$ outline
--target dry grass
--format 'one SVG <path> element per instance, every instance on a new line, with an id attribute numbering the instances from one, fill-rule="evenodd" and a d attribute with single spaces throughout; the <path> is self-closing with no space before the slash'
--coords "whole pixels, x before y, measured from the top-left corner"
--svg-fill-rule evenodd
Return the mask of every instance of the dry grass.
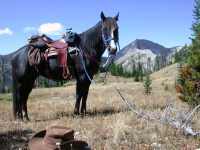
<path id="1" fill-rule="evenodd" d="M 137 116 L 127 109 L 127 107 L 120 98 L 113 87 L 119 88 L 125 97 L 131 102 L 133 102 L 139 107 L 146 111 L 155 112 L 159 112 L 164 109 L 167 100 L 173 101 L 177 110 L 188 110 L 187 105 L 177 100 L 174 88 L 174 79 L 176 75 L 176 66 L 174 65 L 157 72 L 152 75 L 153 83 L 153 90 L 151 96 L 145 96 L 144 93 L 143 84 L 134 82 L 133 79 L 125 79 L 117 77 L 108 77 L 106 84 L 99 82 L 95 85 L 91 86 L 87 104 L 88 114 L 86 117 L 78 117 L 73 115 L 73 111 L 75 100 L 75 85 L 71 84 L 68 86 L 60 88 L 38 89 L 34 89 L 29 98 L 28 105 L 29 113 L 31 120 L 30 122 L 16 122 L 12 120 L 11 103 L 10 101 L 0 101 L 0 149 L 16 149 L 26 143 L 32 132 L 35 132 L 48 126 L 57 124 L 73 128 L 78 133 L 77 136 L 78 139 L 86 140 L 90 144 L 93 149 L 102 150 L 114 150 L 151 149 L 194 149 L 198 147 L 200 143 L 198 138 L 186 137 L 171 127 L 154 122 L 147 121 L 137 117 Z M 194 119 L 193 125 L 200 131 L 200 122 L 198 118 L 200 114 L 197 114 Z M 168 90 L 164 89 L 167 83 Z M 4 95 L 0 95 L 2 100 Z"/>

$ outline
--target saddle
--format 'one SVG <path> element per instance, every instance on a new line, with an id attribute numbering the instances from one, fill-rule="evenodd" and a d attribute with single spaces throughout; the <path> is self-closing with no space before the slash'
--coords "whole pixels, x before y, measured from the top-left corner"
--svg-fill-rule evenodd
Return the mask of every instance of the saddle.
<path id="1" fill-rule="evenodd" d="M 42 50 L 46 50 L 48 48 L 47 43 L 49 43 L 53 42 L 53 40 L 44 34 L 42 35 L 34 35 L 30 37 L 32 38 L 28 39 L 29 41 L 29 45 L 35 48 L 38 48 Z"/>
<path id="2" fill-rule="evenodd" d="M 44 34 L 43 35 L 39 36 L 41 35 L 36 35 L 32 36 L 29 40 L 29 45 L 33 46 L 35 48 L 47 48 L 45 47 L 59 49 L 67 48 L 68 46 L 68 44 L 63 41 L 59 40 L 57 40 L 55 41 L 50 38 Z"/>
<path id="3" fill-rule="evenodd" d="M 68 44 L 61 40 L 57 40 L 55 41 L 43 34 L 42 36 L 38 35 L 32 36 L 29 40 L 29 44 L 31 47 L 28 53 L 29 63 L 31 66 L 41 64 L 39 63 L 43 60 L 48 61 L 49 58 L 53 56 L 57 56 L 58 64 L 63 70 L 63 78 L 66 79 L 70 77 L 69 68 L 68 70 L 67 61 L 67 56 Z"/>

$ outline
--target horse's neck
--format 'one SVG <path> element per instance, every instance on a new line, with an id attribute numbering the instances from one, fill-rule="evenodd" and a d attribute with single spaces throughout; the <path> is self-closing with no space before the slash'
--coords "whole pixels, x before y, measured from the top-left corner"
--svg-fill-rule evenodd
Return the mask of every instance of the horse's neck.
<path id="1" fill-rule="evenodd" d="M 86 31 L 80 34 L 81 38 L 81 46 L 84 52 L 87 53 L 89 54 L 87 55 L 93 55 L 91 56 L 96 57 L 97 60 L 101 60 L 100 59 L 105 49 L 104 44 L 102 38 L 101 26 L 101 22 L 98 23 L 98 24 Z"/>

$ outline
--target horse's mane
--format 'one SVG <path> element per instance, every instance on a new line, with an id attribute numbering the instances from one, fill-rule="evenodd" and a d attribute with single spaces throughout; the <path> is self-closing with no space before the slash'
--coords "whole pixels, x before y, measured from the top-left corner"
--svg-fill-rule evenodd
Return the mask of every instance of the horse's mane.
<path id="1" fill-rule="evenodd" d="M 81 45 L 83 49 L 87 51 L 91 51 L 93 48 L 97 48 L 95 46 L 98 44 L 102 37 L 101 36 L 101 26 L 102 24 L 100 20 L 96 25 L 85 31 L 79 34 L 79 35 L 81 39 Z"/>

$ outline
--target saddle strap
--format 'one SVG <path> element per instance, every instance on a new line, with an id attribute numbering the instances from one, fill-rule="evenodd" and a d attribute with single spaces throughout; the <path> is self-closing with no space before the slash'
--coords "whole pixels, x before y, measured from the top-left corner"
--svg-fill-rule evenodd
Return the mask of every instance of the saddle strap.
<path id="1" fill-rule="evenodd" d="M 68 60 L 67 55 L 67 51 L 66 53 L 67 49 L 65 48 L 61 49 L 58 49 L 58 57 L 59 65 L 63 68 L 62 75 L 64 79 L 69 79 L 71 76 L 67 63 Z"/>
<path id="2" fill-rule="evenodd" d="M 69 71 L 69 69 L 66 65 L 66 67 L 63 67 L 63 71 L 62 75 L 64 79 L 71 79 L 71 75 Z"/>

